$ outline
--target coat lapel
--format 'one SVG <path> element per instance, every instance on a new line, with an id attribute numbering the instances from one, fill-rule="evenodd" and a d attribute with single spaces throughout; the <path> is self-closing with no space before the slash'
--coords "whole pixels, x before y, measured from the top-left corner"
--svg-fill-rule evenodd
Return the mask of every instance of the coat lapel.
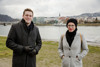
<path id="1" fill-rule="evenodd" d="M 73 47 L 77 41 L 78 39 L 78 34 L 77 32 L 72 43 L 71 47 Z"/>
<path id="2" fill-rule="evenodd" d="M 65 34 L 64 39 L 66 43 L 66 46 L 70 47 L 67 41 L 66 36 Z"/>

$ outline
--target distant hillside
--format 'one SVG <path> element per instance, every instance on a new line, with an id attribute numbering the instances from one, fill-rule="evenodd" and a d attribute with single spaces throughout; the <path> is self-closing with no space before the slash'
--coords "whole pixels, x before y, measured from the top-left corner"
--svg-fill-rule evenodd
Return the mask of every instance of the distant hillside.
<path id="1" fill-rule="evenodd" d="M 80 17 L 84 17 L 82 18 L 87 17 L 100 17 L 100 12 L 95 12 L 97 13 L 84 13 L 80 15 L 74 16 L 70 16 L 75 18 Z"/>
<path id="2" fill-rule="evenodd" d="M 7 15 L 0 14 L 0 21 L 5 22 L 9 22 L 14 21 L 14 19 Z"/>
<path id="3" fill-rule="evenodd" d="M 99 17 L 100 16 L 100 12 L 96 13 L 85 13 L 78 16 L 85 17 Z"/>

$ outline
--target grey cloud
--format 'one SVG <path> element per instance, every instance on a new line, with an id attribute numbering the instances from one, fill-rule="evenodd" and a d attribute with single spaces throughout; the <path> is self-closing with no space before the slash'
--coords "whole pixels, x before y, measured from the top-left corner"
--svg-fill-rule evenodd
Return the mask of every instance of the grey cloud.
<path id="1" fill-rule="evenodd" d="M 16 16 L 17 18 L 18 14 L 22 14 L 21 13 L 24 9 L 25 8 L 29 7 L 30 8 L 34 10 L 35 16 L 57 16 L 60 12 L 62 16 L 71 15 L 79 14 L 80 12 L 80 14 L 86 12 L 95 12 L 100 10 L 99 6 L 100 2 L 100 0 L 77 0 L 79 1 L 73 0 L 0 0 L 0 13 L 7 14 L 12 16 L 12 12 L 13 13 L 17 13 L 15 14 L 13 14 L 14 18 Z"/>

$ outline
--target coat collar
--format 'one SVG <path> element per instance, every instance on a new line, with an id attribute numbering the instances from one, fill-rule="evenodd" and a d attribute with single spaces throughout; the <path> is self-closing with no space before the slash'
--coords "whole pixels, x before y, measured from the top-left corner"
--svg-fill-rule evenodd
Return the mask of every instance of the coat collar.
<path id="1" fill-rule="evenodd" d="M 29 27 L 31 31 L 34 27 L 34 23 L 32 21 L 31 23 L 28 28 L 28 25 L 27 27 L 25 20 L 23 19 L 22 18 L 21 23 L 22 23 L 25 30 L 26 31 L 28 31 Z"/>
<path id="2" fill-rule="evenodd" d="M 20 21 L 25 25 L 27 26 L 25 20 L 23 19 Z M 30 26 L 34 27 L 34 24 L 32 20 L 31 23 L 29 26 L 32 25 Z"/>

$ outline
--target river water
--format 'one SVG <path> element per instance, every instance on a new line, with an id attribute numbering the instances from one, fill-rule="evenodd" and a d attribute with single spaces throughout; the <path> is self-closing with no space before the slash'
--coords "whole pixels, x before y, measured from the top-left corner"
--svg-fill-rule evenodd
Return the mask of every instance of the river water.
<path id="1" fill-rule="evenodd" d="M 64 26 L 38 26 L 40 33 L 42 39 L 45 40 L 58 41 L 59 41 L 60 36 L 66 32 L 67 28 Z M 87 41 L 96 43 L 100 44 L 100 26 L 78 26 L 78 32 L 84 35 Z M 3 36 L 7 36 L 10 29 L 11 25 L 7 25 L 7 26 L 0 25 L 0 35 Z"/>

